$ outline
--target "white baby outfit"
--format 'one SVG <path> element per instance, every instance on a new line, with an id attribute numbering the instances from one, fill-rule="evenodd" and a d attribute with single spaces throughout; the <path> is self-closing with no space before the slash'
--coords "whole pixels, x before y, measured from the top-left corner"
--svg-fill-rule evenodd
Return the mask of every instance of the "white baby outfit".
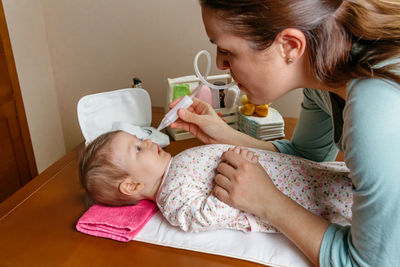
<path id="1" fill-rule="evenodd" d="M 172 159 L 163 180 L 157 195 L 157 204 L 163 215 L 172 225 L 180 227 L 183 231 L 194 232 L 221 229 L 235 229 L 244 231 L 271 232 L 279 231 L 267 222 L 257 217 L 234 208 L 222 202 L 215 197 L 212 191 L 215 184 L 214 179 L 222 153 L 232 146 L 219 144 L 217 145 L 208 145 L 192 148 L 181 152 Z M 343 162 L 331 162 L 317 163 L 294 156 L 274 152 L 251 149 L 258 157 L 259 161 L 279 190 L 298 203 L 315 214 L 320 215 L 330 221 L 341 224 L 351 224 L 352 190 L 351 180 L 347 177 L 349 171 Z"/>

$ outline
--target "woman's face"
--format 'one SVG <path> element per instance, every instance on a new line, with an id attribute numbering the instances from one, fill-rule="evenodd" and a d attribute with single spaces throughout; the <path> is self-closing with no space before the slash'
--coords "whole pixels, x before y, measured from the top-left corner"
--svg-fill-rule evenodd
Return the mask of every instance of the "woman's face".
<path id="1" fill-rule="evenodd" d="M 282 57 L 280 46 L 274 43 L 265 50 L 256 50 L 252 48 L 250 42 L 229 32 L 224 23 L 216 14 L 214 10 L 202 7 L 202 12 L 203 20 L 207 34 L 213 44 L 217 45 L 217 67 L 222 70 L 230 70 L 231 75 L 238 84 L 239 88 L 247 95 L 250 102 L 256 104 L 264 104 L 272 102 L 292 89 L 287 75 L 287 69 L 285 61 Z"/>

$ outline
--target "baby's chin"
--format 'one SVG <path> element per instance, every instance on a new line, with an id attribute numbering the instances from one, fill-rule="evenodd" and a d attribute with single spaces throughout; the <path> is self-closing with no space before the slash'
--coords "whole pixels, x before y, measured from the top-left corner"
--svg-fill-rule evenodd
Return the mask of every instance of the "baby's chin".
<path id="1" fill-rule="evenodd" d="M 171 154 L 161 149 L 158 153 L 160 160 L 161 158 L 163 162 L 165 159 L 165 164 L 168 164 L 172 156 L 171 155 Z"/>
<path id="2" fill-rule="evenodd" d="M 170 159 L 171 155 L 171 154 L 160 148 L 158 152 L 159 156 L 163 157 L 166 156 L 164 157 L 169 157 Z"/>

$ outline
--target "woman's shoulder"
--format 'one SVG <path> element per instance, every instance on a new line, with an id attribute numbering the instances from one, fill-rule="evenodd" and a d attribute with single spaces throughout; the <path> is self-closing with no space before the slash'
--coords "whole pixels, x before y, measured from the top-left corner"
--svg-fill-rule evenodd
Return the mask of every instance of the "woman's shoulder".
<path id="1" fill-rule="evenodd" d="M 356 123 L 360 126 L 364 123 L 371 126 L 376 123 L 380 124 L 392 120 L 396 127 L 400 122 L 397 115 L 400 114 L 400 84 L 385 79 L 371 78 L 369 79 L 358 79 L 351 81 L 347 91 L 347 95 L 346 104 L 344 110 L 344 119 L 351 119 L 352 123 Z"/>
<path id="2" fill-rule="evenodd" d="M 364 171 L 370 173 L 379 169 L 384 173 L 388 173 L 394 169 L 397 164 L 392 161 L 397 160 L 400 155 L 400 140 L 398 137 L 400 133 L 400 88 L 398 84 L 384 79 L 364 79 L 352 81 L 348 89 L 346 103 L 343 114 L 344 121 L 343 130 L 343 148 L 346 160 L 346 163 L 351 170 L 357 170 L 361 173 Z"/>
<path id="3" fill-rule="evenodd" d="M 392 81 L 374 78 L 372 79 L 367 79 L 353 80 L 348 87 L 346 103 L 344 110 L 344 122 L 351 120 L 352 125 L 356 125 L 359 127 L 364 127 L 371 128 L 372 125 L 381 126 L 390 126 L 385 124 L 391 122 L 392 126 L 400 128 L 400 121 L 398 115 L 400 112 L 400 85 Z"/>
<path id="4" fill-rule="evenodd" d="M 378 78 L 369 78 L 365 79 L 355 79 L 350 82 L 347 91 L 347 102 L 354 100 L 361 104 L 360 102 L 368 101 L 372 104 L 379 104 L 385 101 L 395 102 L 399 101 L 400 95 L 400 84 L 390 80 Z"/>

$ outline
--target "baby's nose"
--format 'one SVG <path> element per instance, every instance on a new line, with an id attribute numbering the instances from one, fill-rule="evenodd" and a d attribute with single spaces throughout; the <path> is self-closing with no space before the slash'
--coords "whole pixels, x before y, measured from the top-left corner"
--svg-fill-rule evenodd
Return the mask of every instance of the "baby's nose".
<path id="1" fill-rule="evenodd" d="M 146 145 L 151 145 L 152 143 L 153 142 L 149 139 L 147 139 L 143 141 Z"/>

